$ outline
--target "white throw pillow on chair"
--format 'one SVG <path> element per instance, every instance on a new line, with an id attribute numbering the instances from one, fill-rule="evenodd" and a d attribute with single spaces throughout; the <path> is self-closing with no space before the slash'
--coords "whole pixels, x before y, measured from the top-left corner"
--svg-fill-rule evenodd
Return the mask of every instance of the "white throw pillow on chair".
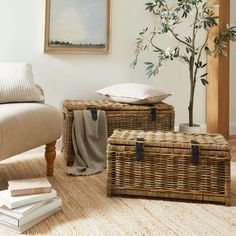
<path id="1" fill-rule="evenodd" d="M 36 86 L 33 79 L 32 67 L 30 64 L 26 63 L 0 63 L 0 103 L 21 102 L 43 102 L 44 98 L 37 87 Z"/>

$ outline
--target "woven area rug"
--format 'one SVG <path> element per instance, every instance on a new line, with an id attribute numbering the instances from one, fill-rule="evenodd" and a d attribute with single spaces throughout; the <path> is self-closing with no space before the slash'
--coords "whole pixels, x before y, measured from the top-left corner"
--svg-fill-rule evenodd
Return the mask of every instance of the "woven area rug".
<path id="1" fill-rule="evenodd" d="M 48 178 L 63 200 L 63 205 L 62 210 L 39 224 L 26 231 L 26 235 L 48 235 L 52 236 L 57 235 L 69 236 L 80 235 L 136 235 L 188 235 L 186 236 L 195 235 L 224 236 L 236 235 L 236 163 L 232 163 L 232 206 L 228 207 L 212 204 L 191 203 L 171 201 L 140 199 L 115 197 L 113 198 L 107 198 L 105 189 L 106 183 L 106 173 L 104 172 L 93 176 L 83 177 L 73 177 L 65 175 L 66 169 L 65 161 L 59 154 L 55 164 L 55 170 L 54 177 Z M 10 158 L 0 163 L 0 186 L 2 189 L 8 180 L 13 179 L 39 177 L 45 176 L 45 162 L 42 154 L 37 155 L 27 155 Z M 18 235 L 4 229 L 0 228 L 0 235 L 8 236 Z"/>

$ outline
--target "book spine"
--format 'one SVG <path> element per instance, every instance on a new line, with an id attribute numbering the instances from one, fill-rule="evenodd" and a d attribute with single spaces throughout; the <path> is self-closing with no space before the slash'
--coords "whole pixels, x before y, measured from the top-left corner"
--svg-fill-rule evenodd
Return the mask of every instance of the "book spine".
<path id="1" fill-rule="evenodd" d="M 55 210 L 56 209 L 61 207 L 62 203 L 62 202 L 61 198 L 57 198 L 59 199 L 53 201 L 53 202 L 46 204 L 46 205 L 39 208 L 33 212 L 24 217 L 20 218 L 19 221 L 19 226 L 23 225 L 27 223 L 33 219 L 40 217 L 40 216 L 48 213 Z"/>
<path id="2" fill-rule="evenodd" d="M 31 221 L 21 226 L 18 226 L 18 227 L 14 225 L 6 223 L 0 221 L 0 226 L 13 232 L 22 233 L 28 229 L 39 223 L 53 214 L 62 209 L 58 208 L 46 214 Z"/>
<path id="3" fill-rule="evenodd" d="M 11 196 L 16 196 L 29 195 L 43 193 L 47 193 L 51 192 L 51 187 L 44 187 L 40 188 L 26 189 L 13 190 L 9 189 L 11 194 Z"/>
<path id="4" fill-rule="evenodd" d="M 18 226 L 19 222 L 17 218 L 3 214 L 4 213 L 0 213 L 0 221 L 5 223 L 7 224 L 11 224 L 15 226 Z"/>
<path id="5" fill-rule="evenodd" d="M 39 223 L 45 219 L 52 215 L 62 209 L 60 208 L 58 208 L 54 210 L 47 213 L 46 214 L 39 217 L 25 224 L 18 227 L 17 230 L 18 232 L 22 233 L 33 226 Z"/>
<path id="6" fill-rule="evenodd" d="M 22 200 L 18 202 L 8 204 L 7 201 L 5 205 L 9 208 L 12 209 L 25 205 L 41 201 L 45 201 L 46 200 L 55 198 L 57 194 L 55 190 L 51 191 L 53 192 L 40 194 L 37 197 L 37 193 L 36 196 L 35 194 L 33 198 Z"/>
<path id="7" fill-rule="evenodd" d="M 14 218 L 18 218 L 24 216 L 22 214 L 14 212 L 12 212 L 9 210 L 10 211 L 6 210 L 2 210 L 0 207 L 0 215 L 1 213 L 9 216 Z"/>

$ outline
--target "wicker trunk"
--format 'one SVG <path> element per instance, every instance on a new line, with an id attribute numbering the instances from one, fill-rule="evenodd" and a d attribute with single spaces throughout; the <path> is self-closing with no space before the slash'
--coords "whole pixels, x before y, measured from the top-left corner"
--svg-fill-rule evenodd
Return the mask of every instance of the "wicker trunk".
<path id="1" fill-rule="evenodd" d="M 192 134 L 168 132 L 152 132 L 121 130 L 115 130 L 113 134 L 108 140 L 108 145 L 107 149 L 108 161 L 107 196 L 118 195 L 129 195 L 158 197 L 216 202 L 230 205 L 230 148 L 228 143 L 222 135 L 212 134 Z"/>
<path id="2" fill-rule="evenodd" d="M 130 129 L 153 130 L 162 130 L 169 131 L 174 129 L 174 124 L 175 114 L 173 106 L 167 104 L 161 103 L 154 106 L 142 105 L 142 106 L 123 104 L 100 100 L 94 101 L 70 100 L 66 100 L 63 104 L 63 110 L 62 108 L 63 116 L 63 152 L 64 156 L 67 161 L 67 165 L 72 165 L 74 158 L 74 153 L 72 143 L 72 125 L 74 117 L 73 110 L 93 109 L 104 110 L 106 111 L 108 133 L 109 137 L 115 129 Z"/>

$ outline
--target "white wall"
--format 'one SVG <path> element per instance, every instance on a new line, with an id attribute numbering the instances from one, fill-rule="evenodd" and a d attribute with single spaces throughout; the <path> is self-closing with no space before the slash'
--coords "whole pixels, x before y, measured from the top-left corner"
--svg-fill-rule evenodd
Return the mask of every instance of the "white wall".
<path id="1" fill-rule="evenodd" d="M 0 0 L 0 61 L 27 61 L 32 63 L 36 82 L 42 85 L 45 90 L 47 102 L 60 107 L 64 99 L 82 99 L 97 98 L 93 91 L 108 85 L 124 82 L 139 82 L 151 84 L 161 88 L 175 93 L 174 96 L 166 101 L 174 105 L 176 109 L 176 123 L 185 122 L 189 119 L 187 110 L 189 93 L 188 88 L 188 77 L 186 65 L 178 63 L 168 64 L 159 75 L 155 78 L 148 80 L 145 75 L 144 68 L 141 62 L 134 71 L 129 66 L 134 57 L 134 43 L 138 33 L 142 28 L 152 24 L 153 20 L 144 9 L 145 0 L 112 0 L 112 46 L 110 55 L 48 55 L 43 53 L 44 15 L 44 0 Z M 199 83 L 197 90 L 195 108 L 195 123 L 205 124 L 205 88 Z M 169 38 L 165 42 L 169 44 Z"/>
<path id="2" fill-rule="evenodd" d="M 231 53 L 230 58 L 231 56 L 230 75 L 230 79 L 231 77 L 230 84 L 230 130 L 231 134 L 236 134 L 236 102 L 235 104 L 236 98 L 236 64 L 235 66 L 236 60 L 236 43 L 232 43 L 231 46 Z M 231 23 L 234 25 L 236 25 L 236 2 L 235 0 L 231 0 Z"/>

